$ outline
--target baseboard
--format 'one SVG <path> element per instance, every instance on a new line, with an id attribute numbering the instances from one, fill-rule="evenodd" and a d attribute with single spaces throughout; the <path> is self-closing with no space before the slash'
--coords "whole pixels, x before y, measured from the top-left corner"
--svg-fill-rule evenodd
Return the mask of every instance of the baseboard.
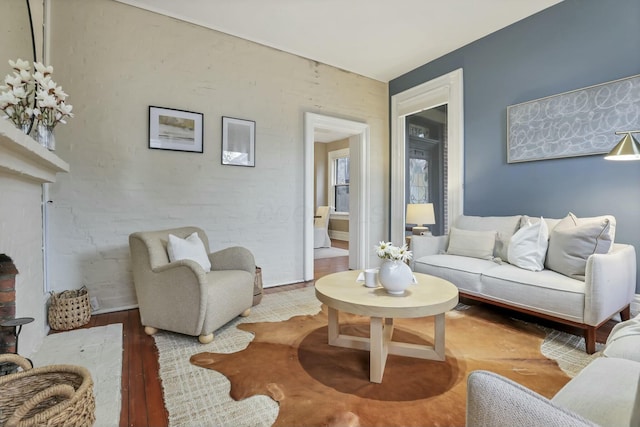
<path id="1" fill-rule="evenodd" d="M 133 305 L 117 307 L 105 308 L 99 309 L 95 311 L 92 311 L 92 315 L 104 314 L 121 311 L 124 311 L 138 308 L 138 303 Z"/>
<path id="2" fill-rule="evenodd" d="M 331 239 L 339 240 L 344 241 L 349 241 L 349 232 L 341 231 L 329 230 L 329 235 Z"/>

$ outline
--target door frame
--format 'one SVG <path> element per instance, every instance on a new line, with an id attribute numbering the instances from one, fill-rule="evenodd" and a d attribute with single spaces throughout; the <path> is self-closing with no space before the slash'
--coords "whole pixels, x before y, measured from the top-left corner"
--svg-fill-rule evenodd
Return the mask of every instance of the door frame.
<path id="1" fill-rule="evenodd" d="M 463 72 L 461 68 L 391 96 L 391 192 L 390 233 L 391 241 L 400 244 L 405 241 L 405 189 L 406 135 L 405 128 L 406 116 L 444 104 L 448 104 L 447 139 L 447 202 L 448 222 L 444 225 L 447 232 L 450 225 L 457 217 L 463 213 L 464 193 L 464 139 L 463 96 Z"/>
<path id="2" fill-rule="evenodd" d="M 369 176 L 370 166 L 370 129 L 367 123 L 360 122 L 309 112 L 304 112 L 304 157 L 305 161 L 304 184 L 304 228 L 303 248 L 304 258 L 304 281 L 314 280 L 313 224 L 314 220 L 314 149 L 315 139 L 314 135 L 316 128 L 325 129 L 346 133 L 350 135 L 350 190 L 349 239 L 349 269 L 365 269 L 367 253 L 365 249 L 369 247 L 370 180 Z M 351 207 L 351 201 L 357 202 Z"/>

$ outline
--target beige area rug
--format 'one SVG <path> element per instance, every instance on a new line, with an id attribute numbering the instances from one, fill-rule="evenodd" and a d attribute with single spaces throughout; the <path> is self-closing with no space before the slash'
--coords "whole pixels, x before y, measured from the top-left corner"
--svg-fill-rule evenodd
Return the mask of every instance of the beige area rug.
<path id="1" fill-rule="evenodd" d="M 169 413 L 170 426 L 214 425 L 229 426 L 271 426 L 278 416 L 279 407 L 277 403 L 265 395 L 256 395 L 240 401 L 234 401 L 229 395 L 231 388 L 229 381 L 221 374 L 214 370 L 200 368 L 189 363 L 189 358 L 193 355 L 204 352 L 221 353 L 232 353 L 245 349 L 254 335 L 235 328 L 240 323 L 283 321 L 295 315 L 310 315 L 320 312 L 320 303 L 316 300 L 313 287 L 266 295 L 260 305 L 254 308 L 252 315 L 247 318 L 239 318 L 218 331 L 213 343 L 206 345 L 200 345 L 195 338 L 164 332 L 154 335 L 159 352 L 160 374 L 163 384 L 165 404 Z M 588 356 L 580 347 L 584 348 L 584 342 L 580 339 L 574 340 L 566 334 L 559 333 L 555 336 L 547 339 L 545 343 L 558 357 L 567 359 L 559 364 L 570 375 L 585 366 L 595 356 Z M 461 305 L 457 308 L 458 313 L 463 311 L 468 307 Z M 267 361 L 264 365 L 265 370 L 270 369 Z"/>
<path id="2" fill-rule="evenodd" d="M 314 259 L 320 259 L 338 257 L 344 256 L 348 256 L 349 254 L 348 250 L 332 247 L 326 248 L 318 248 L 314 249 Z"/>
<path id="3" fill-rule="evenodd" d="M 31 358 L 36 367 L 55 364 L 68 364 L 82 366 L 90 371 L 94 385 L 94 391 L 96 407 L 96 416 L 95 427 L 109 427 L 119 425 L 120 419 L 121 401 L 122 343 L 122 324 L 117 323 L 105 326 L 67 331 L 46 336 L 40 348 Z"/>

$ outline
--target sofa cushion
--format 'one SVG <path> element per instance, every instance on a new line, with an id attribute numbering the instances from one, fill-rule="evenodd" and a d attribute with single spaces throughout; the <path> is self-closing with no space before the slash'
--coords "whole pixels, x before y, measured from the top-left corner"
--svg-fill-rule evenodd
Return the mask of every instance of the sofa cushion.
<path id="1" fill-rule="evenodd" d="M 455 227 L 451 227 L 449 234 L 449 242 L 447 250 L 447 254 L 484 259 L 492 259 L 496 240 L 496 231 L 474 231 L 459 229 Z"/>
<path id="2" fill-rule="evenodd" d="M 607 340 L 603 355 L 607 357 L 612 357 L 623 358 L 640 362 L 640 314 L 634 318 L 626 321 L 621 322 L 614 326 Z"/>
<path id="3" fill-rule="evenodd" d="M 622 359 L 601 357 L 596 359 L 587 366 L 552 398 L 552 402 L 570 410 L 602 426 L 631 426 L 633 422 L 637 422 L 637 412 L 640 407 L 639 385 L 640 373 L 640 363 Z"/>
<path id="4" fill-rule="evenodd" d="M 444 254 L 438 255 L 428 255 L 414 260 L 414 272 L 429 274 L 448 280 L 462 290 L 475 294 L 481 294 L 480 278 L 482 273 L 498 266 L 495 262 L 481 259 Z"/>
<path id="5" fill-rule="evenodd" d="M 605 216 L 579 219 L 571 213 L 554 227 L 550 234 L 549 245 L 545 266 L 552 270 L 579 280 L 584 280 L 587 258 L 594 253 L 604 254 L 609 252 L 613 243 L 615 231 L 615 218 L 611 216 Z"/>
<path id="6" fill-rule="evenodd" d="M 497 216 L 493 217 L 489 216 L 475 216 L 461 215 L 456 220 L 454 226 L 460 229 L 476 231 L 497 231 L 496 244 L 494 250 L 494 256 L 498 257 L 506 261 L 508 257 L 508 244 L 511 237 L 519 227 L 521 216 Z"/>
<path id="7" fill-rule="evenodd" d="M 538 312 L 582 323 L 585 300 L 585 283 L 549 270 L 545 270 L 537 272 L 525 270 L 509 264 L 503 264 L 487 270 L 482 273 L 481 282 L 481 290 L 487 298 L 497 301 Z"/>
<path id="8" fill-rule="evenodd" d="M 170 262 L 185 259 L 189 259 L 197 262 L 206 271 L 210 271 L 211 268 L 211 264 L 204 245 L 197 232 L 195 232 L 183 239 L 172 234 L 168 234 L 168 239 L 167 250 Z"/>
<path id="9" fill-rule="evenodd" d="M 544 269 L 544 262 L 547 250 L 549 233 L 546 221 L 539 220 L 536 224 L 528 222 L 522 227 L 511 237 L 508 248 L 508 262 L 516 266 L 527 270 L 536 271 L 540 271 Z"/>

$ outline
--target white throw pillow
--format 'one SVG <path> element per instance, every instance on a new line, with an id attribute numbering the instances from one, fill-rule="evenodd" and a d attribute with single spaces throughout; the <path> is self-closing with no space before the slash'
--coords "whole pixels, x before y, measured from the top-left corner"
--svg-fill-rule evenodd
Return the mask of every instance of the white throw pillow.
<path id="1" fill-rule="evenodd" d="M 570 212 L 550 233 L 549 246 L 545 266 L 549 269 L 579 280 L 585 280 L 585 273 L 587 260 L 591 254 L 607 254 L 613 246 L 615 231 L 615 218 L 611 216 L 605 216 L 589 218 L 578 218 Z"/>
<path id="2" fill-rule="evenodd" d="M 167 250 L 170 262 L 186 259 L 196 261 L 207 272 L 211 270 L 211 264 L 205 249 L 204 244 L 195 231 L 185 239 L 183 239 L 171 234 L 168 235 L 169 240 L 168 241 Z"/>
<path id="3" fill-rule="evenodd" d="M 544 263 L 548 246 L 549 233 L 547 223 L 542 219 L 533 225 L 530 220 L 511 237 L 508 248 L 508 262 L 516 266 L 527 270 L 536 271 L 540 271 L 544 269 Z"/>
<path id="4" fill-rule="evenodd" d="M 449 237 L 449 244 L 447 250 L 447 254 L 471 257 L 490 260 L 493 259 L 493 255 L 497 231 L 474 231 L 459 229 L 451 226 Z"/>
<path id="5" fill-rule="evenodd" d="M 496 231 L 496 239 L 494 247 L 494 256 L 506 261 L 508 257 L 508 245 L 511 237 L 519 228 L 521 217 L 520 215 L 512 216 L 479 216 L 461 215 L 455 220 L 454 227 L 460 229 L 474 231 Z"/>

